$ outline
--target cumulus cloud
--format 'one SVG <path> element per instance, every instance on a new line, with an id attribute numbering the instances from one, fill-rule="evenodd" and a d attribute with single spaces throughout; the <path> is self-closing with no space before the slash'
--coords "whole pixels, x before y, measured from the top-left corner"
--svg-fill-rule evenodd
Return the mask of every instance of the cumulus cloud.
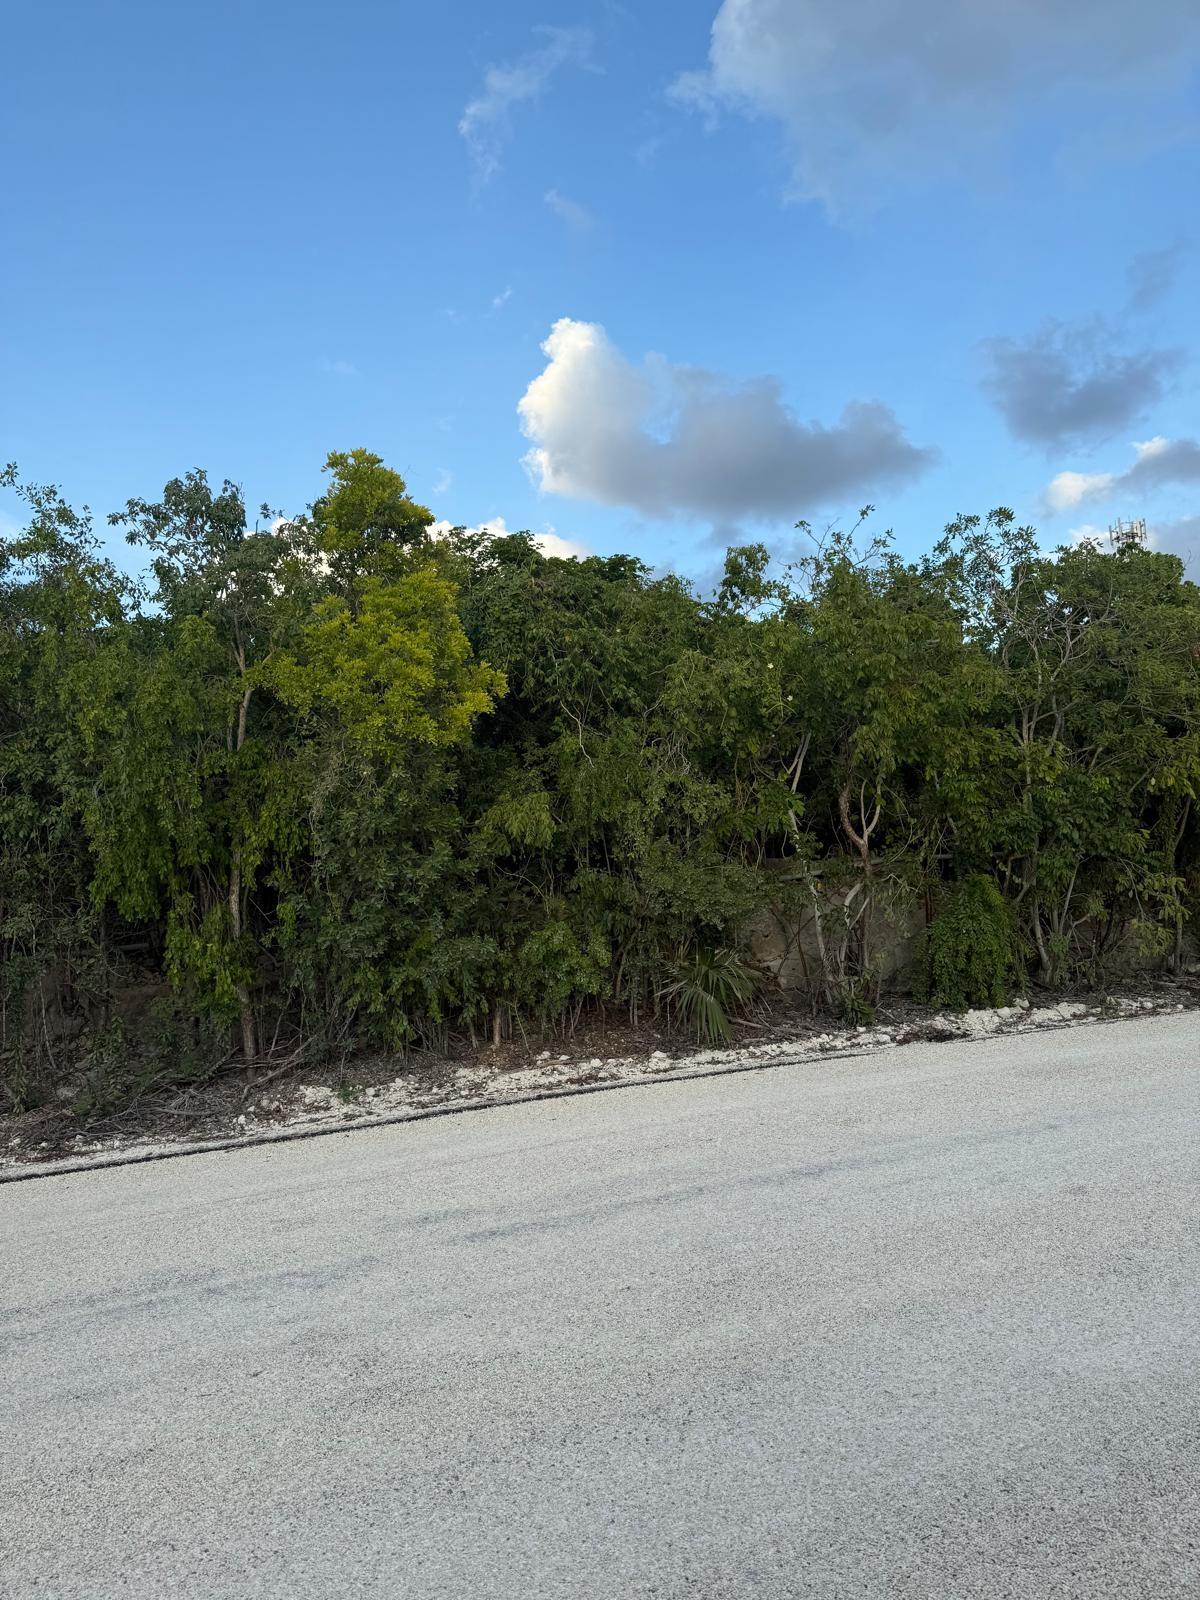
<path id="1" fill-rule="evenodd" d="M 794 519 L 840 496 L 911 482 L 934 462 L 937 452 L 911 445 L 891 409 L 878 402 L 852 402 L 833 425 L 800 421 L 784 403 L 777 379 L 764 376 L 738 386 L 715 374 L 650 356 L 638 365 L 625 358 L 598 324 L 564 318 L 556 322 L 542 347 L 549 363 L 528 387 L 518 406 L 522 427 L 532 446 L 524 459 L 532 480 L 544 491 L 629 507 L 655 519 L 691 512 L 719 525 L 739 520 Z"/>
<path id="2" fill-rule="evenodd" d="M 1051 323 L 1025 342 L 1003 337 L 986 340 L 983 347 L 987 368 L 984 384 L 1015 438 L 1050 448 L 1103 435 L 1129 423 L 1162 395 L 1167 377 L 1180 365 L 1180 353 L 1170 348 L 1123 352 L 1116 348 L 1113 334 L 1100 319 L 1074 324 Z"/>
<path id="3" fill-rule="evenodd" d="M 594 553 L 580 542 L 560 537 L 552 527 L 532 535 L 532 543 L 544 556 L 552 558 L 584 560 Z M 504 517 L 494 517 L 486 520 L 477 526 L 468 527 L 464 530 L 470 534 L 486 533 L 493 538 L 507 537 L 516 530 L 509 529 Z M 431 525 L 429 531 L 433 537 L 445 537 L 454 525 L 444 518 Z"/>
<path id="4" fill-rule="evenodd" d="M 1089 474 L 1072 471 L 1064 471 L 1056 475 L 1045 491 L 1043 497 L 1046 508 L 1054 514 L 1103 497 L 1109 492 L 1115 480 L 1114 475 L 1105 473 Z"/>
<path id="5" fill-rule="evenodd" d="M 556 74 L 566 65 L 589 66 L 592 38 L 589 29 L 541 27 L 534 30 L 545 41 L 514 63 L 487 68 L 482 92 L 466 105 L 457 127 L 466 144 L 480 182 L 486 182 L 500 169 L 503 148 L 510 136 L 512 112 L 515 106 L 538 99 Z"/>
<path id="6" fill-rule="evenodd" d="M 1171 439 L 1156 436 L 1148 440 L 1134 443 L 1135 461 L 1128 469 L 1118 473 L 1084 473 L 1065 471 L 1056 475 L 1044 492 L 1043 499 L 1047 510 L 1057 513 L 1086 503 L 1110 499 L 1122 493 L 1148 493 L 1172 485 L 1200 483 L 1200 441 L 1190 438 Z"/>
<path id="7" fill-rule="evenodd" d="M 1178 62 L 1200 35 L 1200 8 L 1191 0 L 1040 0 L 843 0 L 723 0 L 712 25 L 707 66 L 681 75 L 670 90 L 675 101 L 700 109 L 712 122 L 723 109 L 772 120 L 785 132 L 798 197 L 823 200 L 833 208 L 876 196 L 922 167 L 954 161 L 966 164 L 979 139 L 1014 126 L 1023 109 L 1064 90 L 1091 96 L 1101 117 L 1118 87 L 1134 82 L 1145 69 Z M 1146 121 L 1162 115 L 1150 96 L 1142 109 Z"/>

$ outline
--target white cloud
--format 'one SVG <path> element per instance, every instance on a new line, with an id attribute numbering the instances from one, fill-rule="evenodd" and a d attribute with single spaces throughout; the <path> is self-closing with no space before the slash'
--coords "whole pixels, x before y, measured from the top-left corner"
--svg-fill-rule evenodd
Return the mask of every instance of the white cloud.
<path id="1" fill-rule="evenodd" d="M 1157 435 L 1148 440 L 1140 442 L 1134 440 L 1133 445 L 1138 463 L 1148 460 L 1169 455 L 1171 451 L 1172 441 L 1162 435 Z"/>
<path id="2" fill-rule="evenodd" d="M 432 485 L 430 492 L 436 497 L 448 492 L 453 483 L 453 474 L 447 468 L 440 468 Z"/>
<path id="3" fill-rule="evenodd" d="M 594 553 L 582 543 L 561 537 L 551 527 L 532 535 L 532 543 L 545 557 L 552 558 L 584 560 Z M 508 528 L 504 517 L 493 517 L 465 530 L 469 534 L 487 533 L 494 538 L 506 537 L 515 531 Z M 429 531 L 433 537 L 445 537 L 454 525 L 444 518 L 432 524 Z"/>
<path id="4" fill-rule="evenodd" d="M 533 543 L 547 557 L 584 560 L 594 553 L 584 544 L 561 537 L 551 527 L 543 532 L 533 534 Z M 503 527 L 503 519 L 496 519 L 491 526 L 491 531 L 497 536 L 506 531 Z"/>
<path id="5" fill-rule="evenodd" d="M 712 373 L 650 356 L 636 366 L 613 345 L 600 325 L 565 318 L 556 322 L 542 348 L 550 360 L 519 401 L 520 424 L 533 445 L 523 460 L 532 479 L 543 490 L 631 508 L 658 519 L 691 512 L 720 525 L 736 520 L 795 520 L 821 504 L 869 489 L 911 481 L 935 461 L 936 452 L 911 445 L 889 407 L 877 402 L 852 402 L 833 425 L 800 421 L 784 403 L 777 379 L 762 376 L 740 386 Z"/>
<path id="6" fill-rule="evenodd" d="M 482 92 L 468 103 L 458 123 L 458 131 L 466 143 L 480 183 L 488 181 L 500 168 L 502 151 L 511 133 L 511 113 L 515 106 L 538 99 L 556 73 L 565 65 L 586 66 L 590 64 L 591 34 L 587 29 L 542 27 L 535 30 L 546 42 L 512 64 L 488 67 Z"/>
<path id="7" fill-rule="evenodd" d="M 707 67 L 679 76 L 670 92 L 678 102 L 700 109 L 712 123 L 724 108 L 773 121 L 783 128 L 799 197 L 826 201 L 834 208 L 875 198 L 921 169 L 955 163 L 967 167 L 981 140 L 1015 126 L 1023 110 L 1064 91 L 1094 101 L 1096 122 L 1118 105 L 1124 115 L 1132 103 L 1146 122 L 1161 119 L 1163 94 L 1137 98 L 1119 94 L 1148 67 L 1185 63 L 1187 47 L 1200 35 L 1200 7 L 1188 0 L 1032 0 L 821 0 L 723 0 L 712 25 Z"/>
<path id="8" fill-rule="evenodd" d="M 1043 500 L 1047 510 L 1053 513 L 1072 508 L 1086 502 L 1110 499 L 1121 493 L 1145 494 L 1171 485 L 1200 483 L 1200 441 L 1190 438 L 1172 439 L 1157 436 L 1133 444 L 1136 460 L 1123 473 L 1084 473 L 1065 471 L 1056 475 L 1044 492 Z"/>
<path id="9" fill-rule="evenodd" d="M 1087 501 L 1101 498 L 1110 490 L 1115 476 L 1107 473 L 1089 474 L 1071 471 L 1065 471 L 1057 474 L 1045 490 L 1043 498 L 1048 509 L 1056 513 L 1076 507 Z"/>
<path id="10" fill-rule="evenodd" d="M 490 308 L 494 311 L 501 309 L 506 305 L 513 295 L 513 290 L 511 286 L 507 286 L 504 290 L 493 297 Z"/>

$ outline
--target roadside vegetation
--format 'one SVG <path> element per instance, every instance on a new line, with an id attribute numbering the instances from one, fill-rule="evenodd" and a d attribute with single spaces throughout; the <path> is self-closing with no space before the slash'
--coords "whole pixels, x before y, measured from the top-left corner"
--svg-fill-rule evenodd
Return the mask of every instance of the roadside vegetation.
<path id="1" fill-rule="evenodd" d="M 110 518 L 138 550 L 136 579 L 105 558 L 89 517 L 7 471 L 28 512 L 26 528 L 0 541 L 0 1105 L 41 1105 L 68 1084 L 80 1115 L 100 1115 L 152 1084 L 198 1082 L 234 1064 L 343 1060 L 356 1052 L 566 1034 L 601 1007 L 714 1041 L 771 986 L 746 955 L 742 931 L 758 916 L 809 929 L 812 1007 L 855 1021 L 869 1019 L 881 986 L 880 919 L 918 915 L 924 928 L 916 987 L 932 1004 L 999 1004 L 1024 987 L 1097 985 L 1135 958 L 1180 970 L 1200 876 L 1194 797 L 1200 776 L 1200 595 L 1177 558 L 1133 543 L 1044 554 L 1008 511 L 957 519 L 922 560 L 905 561 L 863 528 L 804 538 L 807 554 L 782 569 L 759 544 L 729 550 L 721 585 L 709 598 L 627 556 L 550 560 L 526 536 L 430 535 L 433 517 L 378 458 L 362 450 L 329 456 L 324 492 L 303 516 L 248 515 L 239 490 L 194 472 Z"/>

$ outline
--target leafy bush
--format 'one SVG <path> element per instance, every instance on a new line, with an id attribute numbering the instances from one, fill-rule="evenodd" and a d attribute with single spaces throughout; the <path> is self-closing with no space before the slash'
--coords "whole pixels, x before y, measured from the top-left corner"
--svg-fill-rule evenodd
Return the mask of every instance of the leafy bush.
<path id="1" fill-rule="evenodd" d="M 978 1006 L 1002 1006 L 1012 998 L 1017 978 L 1017 945 L 1012 914 L 994 881 L 982 875 L 975 875 L 951 888 L 926 934 L 922 991 L 931 1003 L 957 1009 Z"/>

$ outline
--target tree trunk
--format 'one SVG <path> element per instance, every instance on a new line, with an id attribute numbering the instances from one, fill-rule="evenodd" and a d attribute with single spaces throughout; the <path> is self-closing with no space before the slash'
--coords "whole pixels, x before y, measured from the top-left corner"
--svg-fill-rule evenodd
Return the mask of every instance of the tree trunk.
<path id="1" fill-rule="evenodd" d="M 1039 897 L 1035 894 L 1032 898 L 1031 906 L 1032 914 L 1032 929 L 1039 958 L 1039 979 L 1045 985 L 1049 985 L 1053 976 L 1050 959 L 1041 923 Z"/>

